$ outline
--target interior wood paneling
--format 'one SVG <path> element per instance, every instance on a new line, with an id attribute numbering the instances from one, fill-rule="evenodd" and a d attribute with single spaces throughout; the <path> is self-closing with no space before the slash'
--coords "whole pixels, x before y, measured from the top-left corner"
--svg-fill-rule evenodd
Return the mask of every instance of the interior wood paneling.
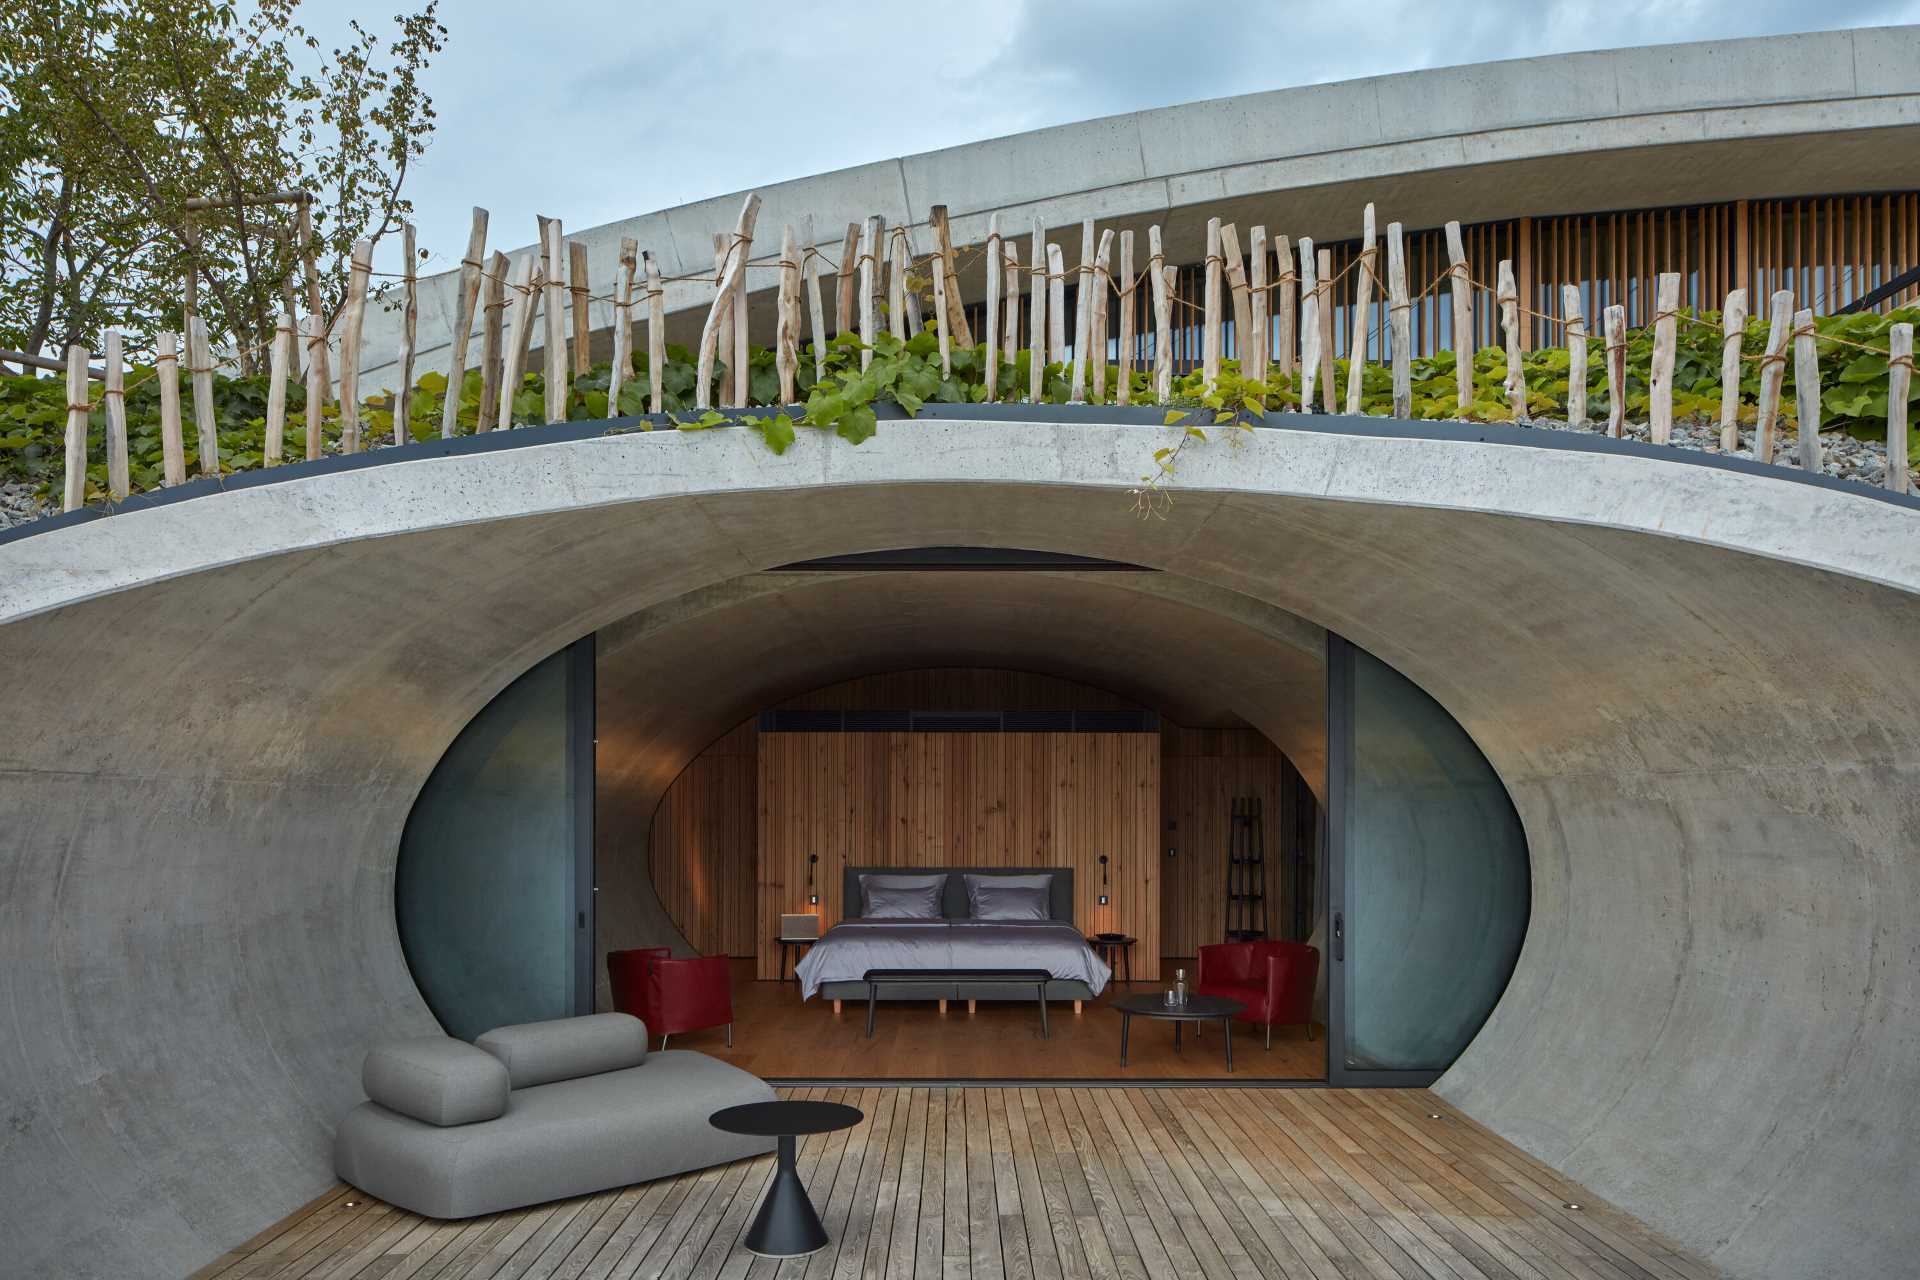
<path id="1" fill-rule="evenodd" d="M 780 913 L 808 910 L 808 854 L 819 854 L 814 879 L 823 929 L 841 919 L 840 873 L 847 865 L 1073 866 L 1076 870 L 1076 920 L 1085 930 L 1118 929 L 1141 939 L 1135 952 L 1136 978 L 1157 978 L 1160 949 L 1160 906 L 1155 857 L 1161 779 L 1158 734 L 930 733 L 779 733 L 761 735 L 759 754 L 758 977 L 777 977 L 778 951 L 772 943 Z M 1098 855 L 1111 857 L 1104 890 Z M 1096 902 L 1103 890 L 1112 901 L 1104 908 Z"/>
<path id="2" fill-rule="evenodd" d="M 754 956 L 757 908 L 753 886 L 757 856 L 757 731 L 752 720 L 742 723 L 695 758 L 665 793 L 655 814 L 648 843 L 650 871 L 659 900 L 688 941 L 702 954 Z"/>

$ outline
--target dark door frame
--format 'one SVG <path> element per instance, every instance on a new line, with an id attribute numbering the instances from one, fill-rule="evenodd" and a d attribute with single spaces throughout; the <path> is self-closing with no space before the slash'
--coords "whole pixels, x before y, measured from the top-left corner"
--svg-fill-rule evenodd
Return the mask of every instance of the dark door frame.
<path id="1" fill-rule="evenodd" d="M 596 675 L 597 655 L 596 634 L 591 633 L 568 647 L 566 664 L 567 686 L 566 770 L 571 819 L 575 921 L 573 937 L 573 1014 L 593 1014 L 595 1010 L 595 801 L 597 722 Z"/>

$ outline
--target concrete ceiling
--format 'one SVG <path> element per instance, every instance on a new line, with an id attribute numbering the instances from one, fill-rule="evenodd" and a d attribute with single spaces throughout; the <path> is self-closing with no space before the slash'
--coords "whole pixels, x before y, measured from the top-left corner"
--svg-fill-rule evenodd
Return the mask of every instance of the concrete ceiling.
<path id="1" fill-rule="evenodd" d="M 938 666 L 986 666 L 1038 672 L 1105 688 L 1193 727 L 1253 725 L 1286 751 L 1318 793 L 1325 783 L 1324 630 L 1237 593 L 1157 572 L 1016 572 L 802 572 L 754 574 L 705 588 L 599 630 L 598 723 L 603 833 L 634 838 L 667 785 L 705 746 L 748 716 L 808 690 L 874 672 Z"/>

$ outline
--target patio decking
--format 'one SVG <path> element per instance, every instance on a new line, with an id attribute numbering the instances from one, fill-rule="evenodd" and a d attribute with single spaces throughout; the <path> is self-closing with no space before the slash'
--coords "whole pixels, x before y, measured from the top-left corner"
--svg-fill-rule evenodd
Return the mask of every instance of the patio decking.
<path id="1" fill-rule="evenodd" d="M 198 1274 L 210 1278 L 601 1280 L 770 1276 L 950 1280 L 999 1276 L 1056 1280 L 1307 1277 L 1323 1280 L 1493 1280 L 1690 1280 L 1719 1273 L 1420 1090 L 871 1087 L 782 1091 L 859 1105 L 868 1118 L 855 1129 L 802 1143 L 800 1167 L 833 1240 L 811 1259 L 778 1263 L 755 1258 L 737 1245 L 773 1166 L 771 1156 L 612 1192 L 461 1222 L 425 1220 L 340 1187 Z"/>

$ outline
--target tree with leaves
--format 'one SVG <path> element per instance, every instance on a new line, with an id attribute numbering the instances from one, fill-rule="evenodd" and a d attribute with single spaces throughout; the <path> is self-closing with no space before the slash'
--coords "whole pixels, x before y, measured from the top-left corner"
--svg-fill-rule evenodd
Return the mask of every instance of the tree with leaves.
<path id="1" fill-rule="evenodd" d="M 427 149 L 436 117 L 420 77 L 446 40 L 434 0 L 396 19 L 386 38 L 350 20 L 344 40 L 330 48 L 298 21 L 296 0 L 10 0 L 0 15 L 0 249 L 0 346 L 51 356 L 111 325 L 128 330 L 136 351 L 161 330 L 179 330 L 185 293 L 247 372 L 285 309 L 304 315 L 315 294 L 329 323 L 341 302 L 352 244 L 394 234 L 412 208 L 403 191 L 410 165 Z M 261 196 L 298 191 L 305 201 L 257 203 Z"/>

